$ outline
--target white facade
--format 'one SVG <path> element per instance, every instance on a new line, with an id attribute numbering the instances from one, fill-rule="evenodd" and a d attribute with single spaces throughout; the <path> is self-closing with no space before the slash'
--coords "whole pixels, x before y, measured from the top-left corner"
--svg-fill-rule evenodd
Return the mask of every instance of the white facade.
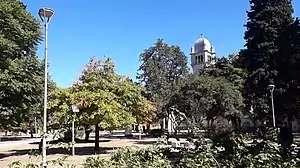
<path id="1" fill-rule="evenodd" d="M 191 54 L 190 52 L 191 58 L 191 64 L 193 71 L 194 74 L 197 74 L 199 71 L 208 66 L 211 65 L 215 64 L 216 60 L 216 55 L 214 47 L 212 45 L 209 40 L 208 40 L 201 35 L 201 37 L 200 38 L 196 40 L 196 42 L 192 48 L 191 49 Z"/>
<path id="2" fill-rule="evenodd" d="M 167 125 L 168 133 L 171 134 L 175 132 L 175 129 L 177 125 L 177 122 L 173 112 L 171 112 L 170 116 L 169 114 Z"/>

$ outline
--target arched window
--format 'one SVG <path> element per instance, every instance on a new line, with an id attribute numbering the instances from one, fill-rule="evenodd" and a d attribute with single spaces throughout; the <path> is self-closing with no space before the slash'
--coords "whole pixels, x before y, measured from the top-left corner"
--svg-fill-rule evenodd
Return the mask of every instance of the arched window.
<path id="1" fill-rule="evenodd" d="M 200 62 L 203 63 L 204 62 L 204 58 L 202 54 L 200 57 Z"/>
<path id="2" fill-rule="evenodd" d="M 196 58 L 195 63 L 198 64 L 200 60 L 199 56 L 196 56 L 195 58 L 195 60 Z"/>

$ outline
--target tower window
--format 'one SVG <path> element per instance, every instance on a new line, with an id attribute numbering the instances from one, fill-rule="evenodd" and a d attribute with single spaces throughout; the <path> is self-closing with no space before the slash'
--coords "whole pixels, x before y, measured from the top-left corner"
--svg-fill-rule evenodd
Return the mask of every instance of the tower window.
<path id="1" fill-rule="evenodd" d="M 202 62 L 204 62 L 204 58 L 202 54 L 200 57 L 200 62 L 204 63 Z"/>
<path id="2" fill-rule="evenodd" d="M 197 56 L 195 57 L 196 61 L 196 65 L 197 64 L 201 61 L 200 60 L 199 56 Z"/>

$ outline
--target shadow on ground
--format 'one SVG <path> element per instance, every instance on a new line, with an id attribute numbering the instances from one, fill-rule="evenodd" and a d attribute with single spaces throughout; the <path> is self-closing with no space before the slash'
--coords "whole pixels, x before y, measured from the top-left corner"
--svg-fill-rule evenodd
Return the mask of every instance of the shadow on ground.
<path id="1" fill-rule="evenodd" d="M 11 141 L 17 141 L 29 139 L 33 139 L 30 137 L 19 137 L 7 136 L 5 137 L 0 137 L 0 142 Z"/>
<path id="2" fill-rule="evenodd" d="M 47 144 L 52 144 L 65 143 L 72 142 L 72 140 L 70 139 L 62 140 L 64 139 L 60 139 L 56 140 L 48 141 Z M 86 143 L 95 143 L 95 140 L 90 140 L 86 141 L 81 139 L 76 139 L 75 142 L 79 144 Z M 100 144 L 102 141 L 102 143 L 105 142 L 109 142 L 112 140 L 99 140 Z M 30 142 L 32 143 L 28 143 L 31 144 L 38 144 L 41 142 Z"/>
<path id="3" fill-rule="evenodd" d="M 149 140 L 145 141 L 141 140 L 143 141 L 134 141 L 134 144 L 143 145 L 154 145 L 159 141 L 155 140 Z"/>
<path id="4" fill-rule="evenodd" d="M 100 150 L 95 152 L 94 147 L 76 147 L 75 150 L 76 155 L 80 155 L 82 156 L 86 155 L 103 154 L 107 154 L 112 152 L 120 147 L 100 147 Z M 28 149 L 24 150 L 10 150 L 8 154 L 0 154 L 0 161 L 5 158 L 8 157 L 13 156 L 30 155 L 38 154 L 38 150 L 36 149 Z M 47 149 L 47 155 L 54 155 L 59 154 L 66 155 L 71 154 L 71 150 L 70 150 L 63 148 L 49 148 L 51 149 Z"/>

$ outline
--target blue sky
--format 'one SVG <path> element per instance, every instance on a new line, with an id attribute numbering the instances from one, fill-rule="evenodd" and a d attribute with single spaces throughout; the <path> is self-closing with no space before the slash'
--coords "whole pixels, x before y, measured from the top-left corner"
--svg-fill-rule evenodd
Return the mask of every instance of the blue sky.
<path id="1" fill-rule="evenodd" d="M 248 0 L 231 0 L 227 1 L 221 0 L 128 0 L 94 0 L 82 1 L 60 0 L 23 0 L 32 14 L 37 17 L 37 12 L 40 7 L 49 7 L 55 10 L 55 15 L 49 27 L 49 52 L 50 72 L 54 80 L 62 87 L 68 87 L 78 78 L 84 66 L 88 61 L 91 56 L 95 56 L 101 60 L 104 56 L 109 56 L 115 61 L 117 72 L 135 78 L 139 64 L 139 55 L 143 50 L 148 48 L 159 38 L 163 38 L 166 43 L 180 46 L 187 56 L 189 56 L 190 48 L 203 32 L 205 37 L 210 40 L 215 47 L 218 56 L 226 56 L 230 53 L 238 52 L 243 47 L 244 43 L 243 37 L 244 31 L 243 25 L 246 21 L 246 11 L 249 6 Z M 295 15 L 300 17 L 300 4 L 294 3 Z M 43 58 L 43 43 L 39 48 L 39 57 Z"/>

